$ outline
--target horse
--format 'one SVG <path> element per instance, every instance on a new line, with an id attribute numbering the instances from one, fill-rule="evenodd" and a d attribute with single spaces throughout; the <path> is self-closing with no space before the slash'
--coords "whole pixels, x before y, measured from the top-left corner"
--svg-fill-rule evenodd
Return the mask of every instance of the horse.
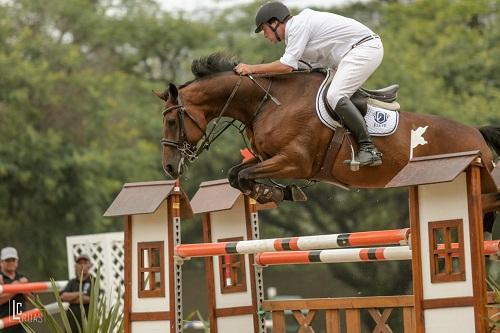
<path id="1" fill-rule="evenodd" d="M 342 161 L 350 159 L 353 140 L 343 140 L 336 157 L 329 171 L 318 176 L 323 165 L 334 132 L 318 119 L 315 109 L 315 100 L 318 89 L 324 79 L 324 74 L 311 71 L 275 75 L 239 76 L 232 71 L 238 60 L 227 56 L 217 54 L 192 61 L 192 69 L 195 79 L 180 86 L 170 83 L 165 91 L 154 93 L 164 101 L 163 118 L 163 150 L 162 163 L 164 171 L 173 178 L 178 178 L 185 171 L 185 166 L 210 146 L 214 139 L 214 132 L 207 133 L 208 124 L 213 120 L 218 123 L 222 116 L 231 118 L 244 124 L 247 137 L 255 157 L 231 168 L 228 173 L 230 184 L 261 203 L 278 202 L 285 200 L 305 200 L 304 194 L 295 185 L 281 186 L 258 182 L 263 179 L 289 179 L 306 180 L 317 179 L 347 187 L 368 188 L 382 188 L 409 162 L 411 153 L 415 157 L 456 153 L 475 150 L 479 150 L 485 167 L 490 173 L 493 168 L 493 150 L 500 154 L 500 126 L 487 126 L 476 128 L 455 121 L 432 115 L 404 112 L 400 112 L 399 124 L 394 134 L 372 139 L 383 155 L 383 164 L 375 167 L 362 167 L 357 171 L 352 170 Z M 410 148 L 412 131 L 421 132 L 421 144 Z"/>

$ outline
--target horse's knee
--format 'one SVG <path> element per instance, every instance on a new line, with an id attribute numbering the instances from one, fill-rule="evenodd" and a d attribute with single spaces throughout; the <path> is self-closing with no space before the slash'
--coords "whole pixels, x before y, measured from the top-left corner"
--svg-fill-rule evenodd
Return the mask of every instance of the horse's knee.
<path id="1" fill-rule="evenodd" d="M 235 181 L 237 184 L 236 188 L 240 189 L 241 192 L 247 195 L 250 194 L 250 193 L 253 189 L 254 182 L 249 178 L 248 171 L 247 173 L 245 169 L 240 171 L 239 171 L 236 177 Z"/>
<path id="2" fill-rule="evenodd" d="M 231 186 L 235 188 L 238 188 L 238 170 L 237 166 L 233 166 L 235 167 L 230 168 L 228 172 L 228 179 Z"/>
<path id="3" fill-rule="evenodd" d="M 249 176 L 248 172 L 244 169 L 239 171 L 237 175 L 237 179 L 240 184 L 243 182 L 248 182 L 249 180 Z"/>

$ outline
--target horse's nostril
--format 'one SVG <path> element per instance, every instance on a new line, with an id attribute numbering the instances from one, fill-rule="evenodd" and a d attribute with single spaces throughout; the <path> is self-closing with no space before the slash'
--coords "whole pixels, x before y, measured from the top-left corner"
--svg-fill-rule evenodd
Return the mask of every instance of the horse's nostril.
<path id="1" fill-rule="evenodd" d="M 166 171 L 171 174 L 172 174 L 174 170 L 172 165 L 170 164 L 169 163 L 166 167 Z"/>

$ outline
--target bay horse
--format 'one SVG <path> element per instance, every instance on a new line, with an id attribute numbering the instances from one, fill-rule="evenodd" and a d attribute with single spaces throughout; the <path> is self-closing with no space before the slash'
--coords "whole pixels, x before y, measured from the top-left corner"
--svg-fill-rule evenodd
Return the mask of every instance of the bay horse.
<path id="1" fill-rule="evenodd" d="M 414 157 L 445 154 L 479 150 L 484 164 L 490 173 L 493 168 L 491 148 L 500 154 L 500 126 L 473 127 L 451 120 L 431 115 L 401 112 L 399 124 L 395 133 L 387 136 L 373 138 L 375 144 L 383 154 L 383 164 L 376 167 L 363 167 L 358 171 L 353 171 L 342 162 L 351 156 L 352 145 L 344 140 L 330 172 L 322 177 L 317 177 L 326 155 L 333 131 L 321 123 L 315 112 L 315 100 L 318 89 L 324 79 L 322 73 L 306 72 L 250 77 L 237 75 L 232 70 L 237 63 L 236 59 L 218 54 L 193 61 L 192 68 L 195 79 L 178 87 L 170 82 L 165 92 L 154 92 L 164 101 L 163 118 L 163 170 L 174 179 L 182 174 L 184 167 L 211 144 L 214 135 L 207 133 L 208 123 L 223 116 L 237 120 L 246 126 L 246 133 L 255 157 L 231 168 L 228 177 L 231 185 L 262 203 L 305 199 L 296 186 L 281 187 L 258 182 L 259 179 L 318 179 L 357 188 L 383 188 L 410 160 L 410 138 L 412 130 L 425 128 L 424 143 L 414 149 Z"/>

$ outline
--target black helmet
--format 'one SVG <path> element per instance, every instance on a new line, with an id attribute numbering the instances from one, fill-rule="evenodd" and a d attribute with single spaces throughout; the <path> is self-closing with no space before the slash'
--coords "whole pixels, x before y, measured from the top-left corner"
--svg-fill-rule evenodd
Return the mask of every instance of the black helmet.
<path id="1" fill-rule="evenodd" d="M 259 33 L 262 30 L 261 25 L 270 21 L 270 20 L 274 18 L 282 22 L 286 19 L 286 17 L 290 16 L 290 12 L 288 8 L 284 4 L 280 2 L 268 2 L 260 7 L 255 17 L 256 27 L 255 33 Z"/>

